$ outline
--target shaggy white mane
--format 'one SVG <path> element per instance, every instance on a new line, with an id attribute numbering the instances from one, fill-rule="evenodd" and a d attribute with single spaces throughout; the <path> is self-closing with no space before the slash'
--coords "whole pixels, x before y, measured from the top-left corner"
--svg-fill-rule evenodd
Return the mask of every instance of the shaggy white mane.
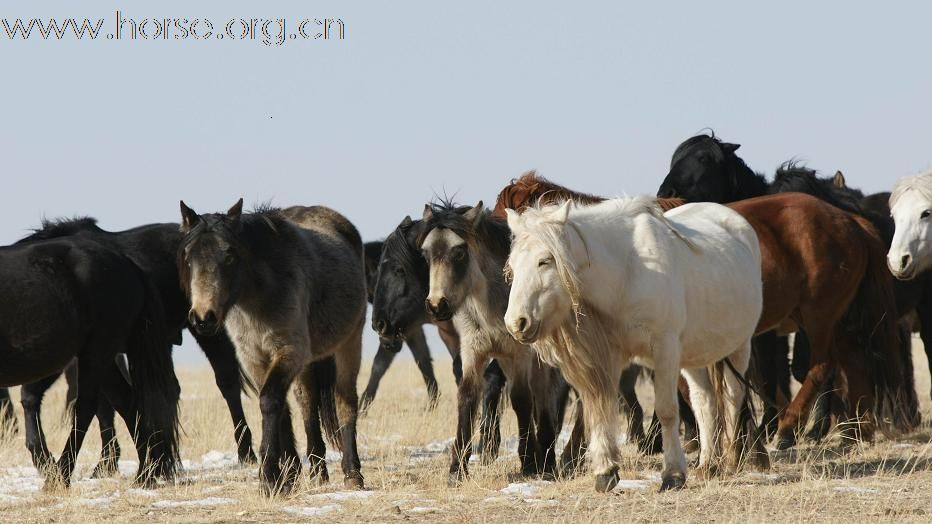
<path id="1" fill-rule="evenodd" d="M 927 200 L 932 202 L 932 170 L 918 175 L 904 177 L 898 180 L 893 190 L 889 199 L 889 204 L 892 209 L 903 195 L 910 190 L 916 190 Z"/>

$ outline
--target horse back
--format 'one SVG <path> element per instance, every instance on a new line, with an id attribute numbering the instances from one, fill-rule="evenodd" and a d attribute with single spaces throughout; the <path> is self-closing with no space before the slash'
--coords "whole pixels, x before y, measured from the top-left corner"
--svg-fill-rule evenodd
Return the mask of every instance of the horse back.
<path id="1" fill-rule="evenodd" d="M 281 210 L 282 215 L 291 222 L 305 229 L 317 231 L 329 235 L 336 235 L 351 246 L 361 258 L 364 253 L 362 238 L 357 229 L 348 219 L 338 212 L 325 206 L 293 206 Z"/>

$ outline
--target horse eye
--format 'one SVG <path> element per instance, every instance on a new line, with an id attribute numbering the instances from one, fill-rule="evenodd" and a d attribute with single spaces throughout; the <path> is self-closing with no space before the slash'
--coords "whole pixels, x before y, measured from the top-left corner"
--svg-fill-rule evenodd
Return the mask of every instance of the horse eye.
<path id="1" fill-rule="evenodd" d="M 399 276 L 404 276 L 405 273 L 403 268 L 399 267 L 395 267 L 397 268 L 394 268 L 394 273 Z"/>
<path id="2" fill-rule="evenodd" d="M 235 256 L 231 253 L 227 253 L 224 258 L 222 262 L 226 265 L 231 265 L 235 260 Z"/>
<path id="3" fill-rule="evenodd" d="M 466 254 L 465 250 L 461 249 L 458 249 L 454 251 L 453 256 L 454 260 L 459 261 L 463 260 L 465 258 Z"/>
<path id="4" fill-rule="evenodd" d="M 546 266 L 550 264 L 550 259 L 548 258 L 544 258 L 546 259 L 541 259 L 538 263 L 538 267 L 542 267 Z"/>
<path id="5" fill-rule="evenodd" d="M 929 217 L 932 212 L 932 210 L 925 210 L 921 213 L 920 218 L 920 219 L 924 219 Z"/>

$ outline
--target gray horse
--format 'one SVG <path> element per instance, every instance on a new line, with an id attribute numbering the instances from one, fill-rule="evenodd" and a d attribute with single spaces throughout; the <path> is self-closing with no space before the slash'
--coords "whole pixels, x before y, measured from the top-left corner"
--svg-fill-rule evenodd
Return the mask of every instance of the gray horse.
<path id="1" fill-rule="evenodd" d="M 360 364 L 366 300 L 362 241 L 355 227 L 339 213 L 323 207 L 264 208 L 242 215 L 242 198 L 225 214 L 198 214 L 181 202 L 183 240 L 178 257 L 182 284 L 191 301 L 190 321 L 200 333 L 216 332 L 223 324 L 233 341 L 239 358 L 260 390 L 262 432 L 260 477 L 265 494 L 288 493 L 302 468 L 295 445 L 286 394 L 294 381 L 305 424 L 311 478 L 326 483 L 328 475 L 324 458 L 326 452 L 321 425 L 334 446 L 343 452 L 344 487 L 362 489 L 363 481 L 356 443 L 357 399 L 356 382 Z"/>

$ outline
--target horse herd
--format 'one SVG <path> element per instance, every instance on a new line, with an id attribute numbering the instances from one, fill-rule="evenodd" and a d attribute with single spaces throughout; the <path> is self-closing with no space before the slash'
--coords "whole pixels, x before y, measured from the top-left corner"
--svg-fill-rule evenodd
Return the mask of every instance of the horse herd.
<path id="1" fill-rule="evenodd" d="M 26 445 L 48 485 L 69 484 L 87 427 L 96 415 L 104 445 L 94 476 L 114 474 L 120 451 L 113 428 L 115 411 L 127 424 L 140 458 L 136 481 L 149 486 L 174 476 L 179 463 L 178 385 L 170 351 L 188 328 L 209 360 L 232 418 L 240 462 L 257 462 L 240 399 L 241 391 L 257 391 L 261 410 L 260 484 L 266 494 L 287 493 L 302 470 L 287 395 L 294 390 L 306 434 L 309 476 L 327 483 L 326 441 L 341 452 L 345 488 L 362 489 L 365 484 L 357 448 L 357 416 L 370 405 L 388 365 L 405 343 L 412 349 L 433 406 L 439 394 L 422 325 L 435 323 L 451 354 L 458 391 L 458 419 L 449 468 L 451 486 L 466 479 L 476 423 L 483 463 L 496 459 L 500 443 L 499 400 L 506 391 L 517 419 L 521 474 L 554 478 L 575 474 L 588 464 L 598 491 L 612 490 L 619 480 L 619 412 L 628 413 L 628 437 L 645 453 L 663 452 L 662 490 L 683 488 L 688 474 L 684 446 L 699 449 L 698 475 L 721 475 L 747 465 L 769 467 L 768 438 L 779 450 L 793 446 L 813 418 L 807 438 L 820 439 L 836 424 L 851 439 L 870 441 L 877 430 L 890 434 L 910 430 L 920 422 L 910 349 L 910 331 L 917 323 L 927 351 L 932 351 L 932 280 L 923 272 L 932 265 L 932 174 L 902 179 L 892 194 L 865 195 L 847 186 L 842 174 L 823 180 L 813 171 L 788 162 L 771 181 L 749 169 L 732 145 L 710 134 L 691 137 L 678 147 L 656 197 L 606 199 L 576 192 L 528 172 L 502 189 L 492 210 L 442 201 L 426 205 L 420 220 L 407 217 L 383 241 L 364 244 L 352 223 L 328 207 L 261 208 L 244 214 L 241 199 L 225 213 L 200 214 L 181 202 L 181 224 L 150 224 L 122 232 L 105 232 L 92 218 L 45 222 L 35 233 L 0 251 L 0 386 L 22 385 Z M 66 370 L 73 395 L 73 427 L 57 463 L 47 448 L 39 414 L 44 392 Z M 380 343 L 366 392 L 356 397 L 368 297 Z M 646 433 L 634 385 L 641 375 L 653 379 L 656 413 Z M 556 442 L 572 401 L 572 435 L 558 458 Z M 3 389 L 0 410 L 13 427 L 9 394 Z M 790 393 L 791 375 L 803 384 L 795 396 Z M 765 408 L 757 417 L 751 392 Z M 791 361 L 787 335 L 795 332 Z"/>

